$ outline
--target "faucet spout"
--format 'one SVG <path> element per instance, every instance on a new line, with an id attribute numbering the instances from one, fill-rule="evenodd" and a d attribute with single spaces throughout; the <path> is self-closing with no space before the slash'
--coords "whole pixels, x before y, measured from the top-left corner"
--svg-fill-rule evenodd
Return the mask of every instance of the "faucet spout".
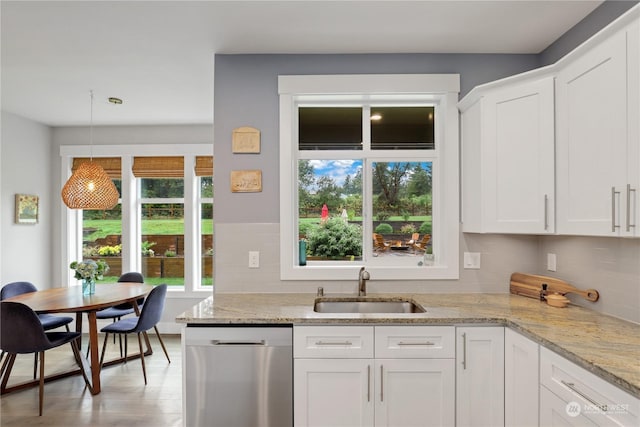
<path id="1" fill-rule="evenodd" d="M 366 281 L 370 279 L 370 275 L 368 271 L 366 271 L 364 266 L 360 269 L 359 273 L 358 284 L 358 296 L 366 296 Z"/>

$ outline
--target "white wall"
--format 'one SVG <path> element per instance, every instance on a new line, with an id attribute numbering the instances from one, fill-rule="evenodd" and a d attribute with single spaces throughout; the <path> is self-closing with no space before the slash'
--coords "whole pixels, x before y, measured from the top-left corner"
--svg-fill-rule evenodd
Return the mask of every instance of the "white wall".
<path id="1" fill-rule="evenodd" d="M 40 289 L 59 286 L 52 278 L 52 267 L 56 255 L 52 253 L 51 212 L 52 199 L 59 197 L 59 191 L 54 191 L 51 182 L 51 147 L 50 143 L 51 131 L 49 127 L 9 113 L 2 112 L 2 125 L 1 132 L 2 150 L 0 171 L 1 175 L 0 208 L 0 251 L 2 255 L 0 275 L 0 283 L 5 284 L 14 281 L 30 281 Z M 40 196 L 39 211 L 39 223 L 34 225 L 15 224 L 15 193 L 34 194 Z"/>

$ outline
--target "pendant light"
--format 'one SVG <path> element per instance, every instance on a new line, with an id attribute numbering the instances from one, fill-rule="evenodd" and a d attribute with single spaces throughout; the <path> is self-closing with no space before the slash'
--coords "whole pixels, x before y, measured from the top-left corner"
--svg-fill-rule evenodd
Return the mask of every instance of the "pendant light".
<path id="1" fill-rule="evenodd" d="M 93 161 L 93 91 L 90 91 L 91 105 L 90 128 L 90 160 L 81 164 L 72 174 L 63 187 L 61 193 L 64 204 L 71 209 L 98 210 L 107 210 L 111 209 L 118 203 L 119 195 L 117 190 L 111 178 L 107 175 L 102 166 Z"/>

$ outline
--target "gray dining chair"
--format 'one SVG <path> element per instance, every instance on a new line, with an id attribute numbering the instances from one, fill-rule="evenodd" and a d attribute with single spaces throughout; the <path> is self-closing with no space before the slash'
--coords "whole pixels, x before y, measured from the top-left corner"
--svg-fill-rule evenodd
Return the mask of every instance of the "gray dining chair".
<path id="1" fill-rule="evenodd" d="M 105 337 L 99 365 L 103 365 L 107 342 L 109 334 L 115 334 L 126 335 L 134 333 L 137 334 L 141 361 L 145 385 L 147 384 L 147 380 L 141 334 L 153 328 L 154 328 L 166 357 L 169 363 L 171 362 L 167 351 L 163 341 L 157 329 L 157 324 L 160 320 L 163 312 L 167 290 L 167 284 L 162 284 L 156 286 L 149 294 L 146 299 L 139 317 L 129 317 L 113 323 L 100 330 L 105 333 Z M 127 341 L 125 337 L 125 348 L 124 355 L 126 364 L 127 348 Z"/>
<path id="2" fill-rule="evenodd" d="M 2 390 L 6 388 L 7 382 L 17 354 L 27 354 L 32 353 L 39 355 L 40 363 L 39 386 L 39 415 L 43 416 L 45 351 L 70 343 L 76 360 L 80 361 L 82 356 L 79 351 L 76 340 L 81 336 L 80 332 L 46 332 L 37 314 L 30 307 L 17 302 L 1 301 L 0 306 L 0 346 L 8 355 L 6 372 L 2 379 Z M 85 383 L 89 384 L 85 371 L 81 368 Z"/>
<path id="3" fill-rule="evenodd" d="M 32 292 L 36 292 L 38 289 L 32 283 L 24 281 L 19 281 L 17 282 L 12 282 L 5 285 L 0 290 L 0 301 L 19 295 Z M 45 331 L 47 331 L 64 326 L 67 332 L 70 332 L 69 325 L 73 320 L 73 317 L 63 316 L 58 316 L 50 314 L 37 314 L 38 317 Z M 34 356 L 34 365 L 33 378 L 36 378 L 38 358 L 36 353 Z M 5 351 L 2 347 L 2 353 L 0 356 L 1 361 Z M 3 374 L 2 370 L 0 370 L 0 374 Z"/>

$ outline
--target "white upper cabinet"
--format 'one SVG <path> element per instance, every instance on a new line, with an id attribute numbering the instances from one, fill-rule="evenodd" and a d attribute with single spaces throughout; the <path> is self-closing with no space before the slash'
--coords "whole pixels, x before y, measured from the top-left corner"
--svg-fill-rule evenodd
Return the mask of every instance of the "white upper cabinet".
<path id="1" fill-rule="evenodd" d="M 462 101 L 462 192 L 463 232 L 547 234 L 554 232 L 554 90 L 552 76 L 535 76 L 528 79 L 511 83 L 500 82 L 481 89 L 482 95 L 477 101 L 468 107 Z"/>
<path id="2" fill-rule="evenodd" d="M 640 157 L 638 127 L 640 116 L 638 108 L 640 71 L 638 67 L 639 46 L 638 21 L 596 42 L 589 43 L 587 49 L 579 49 L 560 61 L 556 80 L 557 168 L 557 230 L 559 234 L 611 236 L 640 236 L 638 224 L 638 190 Z"/>

